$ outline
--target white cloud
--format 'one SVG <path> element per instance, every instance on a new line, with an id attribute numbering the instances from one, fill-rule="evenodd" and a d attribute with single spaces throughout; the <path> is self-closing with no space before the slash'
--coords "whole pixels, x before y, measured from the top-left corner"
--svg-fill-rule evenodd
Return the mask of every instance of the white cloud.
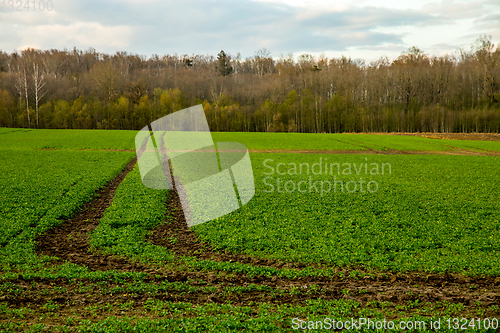
<path id="1" fill-rule="evenodd" d="M 133 35 L 133 28 L 126 26 L 106 26 L 96 22 L 80 22 L 68 25 L 55 24 L 51 25 L 37 25 L 35 30 L 26 27 L 14 29 L 13 33 L 17 36 L 17 41 L 16 49 L 21 50 L 30 47 L 41 49 L 44 48 L 71 48 L 75 46 L 82 49 L 89 48 L 87 47 L 118 49 L 125 49 L 130 46 L 130 42 Z"/>
<path id="2" fill-rule="evenodd" d="M 0 49 L 10 51 L 30 46 L 44 49 L 57 48 L 85 48 L 92 47 L 101 52 L 113 53 L 117 51 L 126 51 L 145 55 L 173 53 L 184 54 L 216 54 L 222 49 L 232 54 L 241 53 L 243 57 L 251 56 L 260 48 L 268 48 L 274 56 L 291 53 L 309 53 L 342 54 L 356 58 L 378 58 L 384 55 L 395 57 L 410 46 L 416 45 L 428 52 L 439 54 L 453 51 L 455 45 L 469 45 L 481 34 L 492 34 L 496 43 L 500 40 L 500 31 L 497 18 L 500 14 L 500 7 L 496 0 L 446 0 L 435 3 L 430 1 L 360 0 L 349 1 L 297 0 L 187 0 L 183 2 L 171 0 L 83 0 L 76 2 L 54 2 L 54 11 L 41 13 L 0 13 L 0 30 L 4 33 L 0 42 Z"/>

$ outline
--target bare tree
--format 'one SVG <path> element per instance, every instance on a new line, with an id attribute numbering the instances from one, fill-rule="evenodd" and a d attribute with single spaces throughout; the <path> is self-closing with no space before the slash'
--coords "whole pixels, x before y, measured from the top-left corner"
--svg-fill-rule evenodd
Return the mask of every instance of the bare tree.
<path id="1" fill-rule="evenodd" d="M 29 109 L 29 103 L 28 84 L 26 68 L 24 61 L 20 57 L 16 57 L 17 59 L 15 76 L 14 77 L 14 84 L 17 92 L 19 96 L 19 101 L 25 100 L 27 116 L 28 123 L 28 127 L 31 127 L 31 123 Z"/>
<path id="2" fill-rule="evenodd" d="M 47 92 L 47 90 L 44 91 L 43 89 L 45 86 L 44 74 L 40 69 L 40 65 L 36 59 L 33 63 L 33 70 L 32 74 L 33 82 L 33 90 L 35 103 L 36 123 L 37 129 L 39 126 L 39 104 L 40 100 L 44 97 Z"/>
<path id="3" fill-rule="evenodd" d="M 271 55 L 270 51 L 265 48 L 258 50 L 255 55 L 251 60 L 251 63 L 255 74 L 259 75 L 257 76 L 262 76 L 266 73 L 271 73 L 274 69 L 274 62 L 271 56 Z"/>
<path id="4" fill-rule="evenodd" d="M 117 89 L 119 77 L 117 69 L 113 65 L 113 63 L 109 60 L 107 60 L 103 63 L 96 63 L 92 69 L 91 75 L 93 78 L 102 94 L 107 98 L 108 103 L 115 97 Z"/>

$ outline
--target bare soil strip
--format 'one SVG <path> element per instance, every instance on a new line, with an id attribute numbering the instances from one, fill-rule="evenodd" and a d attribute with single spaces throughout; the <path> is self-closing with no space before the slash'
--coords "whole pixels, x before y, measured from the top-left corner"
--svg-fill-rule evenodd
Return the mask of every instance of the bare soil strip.
<path id="1" fill-rule="evenodd" d="M 372 149 L 362 150 L 260 150 L 250 149 L 249 153 L 279 153 L 302 154 L 355 154 L 366 155 L 370 154 L 389 155 L 456 155 L 479 156 L 500 156 L 500 152 L 486 150 L 482 151 L 465 150 L 460 148 L 450 147 L 456 150 L 436 151 L 411 151 L 395 150 L 387 148 L 387 150 L 376 150 Z"/>
<path id="2" fill-rule="evenodd" d="M 410 284 L 405 276 L 394 276 L 387 279 L 338 280 L 321 282 L 308 278 L 303 278 L 292 281 L 285 279 L 236 276 L 225 274 L 218 275 L 210 273 L 188 272 L 146 278 L 143 282 L 157 284 L 162 281 L 175 282 L 189 282 L 189 286 L 215 286 L 217 290 L 202 290 L 190 292 L 174 289 L 153 293 L 143 290 L 111 292 L 112 288 L 124 286 L 110 281 L 98 283 L 86 280 L 70 281 L 66 279 L 46 280 L 17 279 L 13 281 L 22 292 L 16 291 L 5 293 L 1 300 L 16 308 L 44 304 L 50 301 L 70 307 L 121 302 L 133 299 L 137 306 L 150 299 L 156 299 L 164 301 L 181 301 L 196 304 L 231 302 L 236 305 L 246 305 L 250 302 L 260 303 L 264 302 L 294 304 L 301 304 L 305 301 L 319 299 L 327 300 L 342 299 L 354 300 L 362 304 L 373 301 L 388 302 L 396 304 L 405 304 L 409 301 L 461 303 L 470 306 L 476 305 L 476 302 L 481 302 L 481 308 L 499 304 L 500 300 L 499 287 L 494 285 L 480 285 L 449 283 L 446 277 L 431 276 L 427 282 L 421 283 L 414 281 Z M 249 286 L 252 279 L 254 284 L 271 287 L 273 292 L 249 289 L 236 292 L 224 292 L 226 287 Z"/>
<path id="3" fill-rule="evenodd" d="M 17 286 L 24 291 L 20 294 L 16 292 L 2 296 L 2 302 L 6 302 L 12 308 L 30 308 L 33 312 L 19 319 L 14 319 L 4 314 L 0 314 L 0 321 L 7 321 L 22 322 L 26 324 L 36 324 L 41 322 L 50 326 L 54 326 L 67 323 L 66 318 L 71 316 L 77 318 L 77 323 L 83 319 L 90 319 L 94 321 L 102 320 L 113 315 L 120 318 L 143 317 L 156 318 L 158 314 L 153 313 L 145 307 L 153 300 L 172 302 L 188 302 L 195 305 L 212 303 L 225 304 L 229 303 L 235 306 L 248 306 L 251 301 L 256 304 L 264 303 L 304 305 L 305 301 L 318 299 L 325 300 L 341 299 L 361 301 L 362 304 L 368 301 L 386 302 L 383 306 L 388 309 L 396 310 L 398 304 L 407 305 L 409 301 L 423 303 L 432 302 L 434 308 L 439 312 L 447 309 L 447 305 L 443 301 L 459 302 L 467 306 L 460 312 L 460 316 L 471 317 L 477 317 L 478 310 L 482 308 L 483 317 L 497 317 L 500 313 L 491 308 L 486 309 L 485 305 L 495 304 L 494 297 L 479 291 L 474 296 L 466 295 L 455 298 L 448 296 L 448 291 L 436 291 L 431 287 L 422 295 L 421 290 L 409 289 L 394 285 L 391 290 L 380 289 L 375 286 L 365 289 L 352 289 L 349 284 L 339 283 L 332 288 L 313 291 L 308 290 L 308 286 L 298 286 L 293 290 L 288 288 L 266 293 L 257 291 L 235 292 L 227 292 L 222 285 L 217 285 L 217 291 L 183 292 L 172 290 L 154 293 L 144 292 L 131 292 L 123 291 L 110 293 L 110 289 L 118 286 L 114 284 L 107 285 L 86 283 L 82 286 L 57 280 L 57 289 L 53 282 L 34 283 L 27 280 L 17 282 Z M 184 316 L 178 313 L 162 315 L 163 318 Z M 373 302 L 371 307 L 377 307 L 382 305 Z M 478 305 L 475 300 L 480 300 L 486 303 Z M 57 310 L 48 310 L 47 303 L 53 309 L 57 306 Z M 388 317 L 392 319 L 398 316 L 393 314 Z M 202 287 L 204 283 L 193 283 Z M 297 294 L 297 287 L 302 293 Z M 442 304 L 435 304 L 441 300 Z M 190 317 L 193 313 L 185 315 Z"/>
<path id="4" fill-rule="evenodd" d="M 399 133 L 401 134 L 395 133 L 390 133 L 396 135 L 405 135 L 418 136 L 435 139 L 463 140 L 491 141 L 500 141 L 500 133 Z"/>

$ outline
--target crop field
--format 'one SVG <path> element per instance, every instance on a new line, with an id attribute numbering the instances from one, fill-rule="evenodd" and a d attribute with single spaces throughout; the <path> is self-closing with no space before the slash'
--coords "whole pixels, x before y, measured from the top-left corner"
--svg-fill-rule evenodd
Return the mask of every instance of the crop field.
<path id="1" fill-rule="evenodd" d="M 0 129 L 0 332 L 239 332 L 292 332 L 305 327 L 329 329 L 324 318 L 347 322 L 354 318 L 420 323 L 409 331 L 433 331 L 430 323 L 441 319 L 441 332 L 456 332 L 453 318 L 477 319 L 463 328 L 471 331 L 496 332 L 500 311 L 500 141 L 434 139 L 420 136 L 357 134 L 211 133 L 215 142 L 239 142 L 249 147 L 255 185 L 255 197 L 243 207 L 218 219 L 188 228 L 177 191 L 148 189 L 142 182 L 135 155 L 135 131 Z M 350 330 L 364 332 L 366 328 Z"/>
<path id="2" fill-rule="evenodd" d="M 0 149 L 17 150 L 45 149 L 88 150 L 135 150 L 134 142 L 135 132 L 131 131 L 113 131 L 91 130 L 43 130 L 21 129 L 0 128 Z"/>
<path id="3" fill-rule="evenodd" d="M 467 150 L 496 151 L 500 149 L 498 142 L 465 140 L 437 140 L 419 136 L 392 135 L 370 134 L 320 134 L 298 133 L 260 133 L 257 135 L 254 133 L 220 133 L 216 132 L 211 134 L 216 141 L 232 141 L 244 144 L 253 151 L 298 151 L 302 152 L 317 151 L 323 151 L 341 153 L 347 153 L 352 152 L 356 153 L 391 152 L 444 152 L 451 153 L 457 150 L 463 149 Z"/>

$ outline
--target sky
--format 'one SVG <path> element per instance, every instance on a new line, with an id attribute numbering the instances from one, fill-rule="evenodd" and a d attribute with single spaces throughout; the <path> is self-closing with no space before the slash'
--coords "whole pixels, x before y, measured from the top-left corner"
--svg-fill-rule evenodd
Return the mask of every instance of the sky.
<path id="1" fill-rule="evenodd" d="M 197 54 L 216 55 L 221 49 L 235 57 L 239 52 L 242 58 L 254 56 L 258 50 L 266 48 L 275 59 L 281 56 L 308 54 L 315 56 L 338 57 L 343 56 L 370 61 L 385 57 L 393 59 L 412 46 L 417 46 L 429 55 L 454 54 L 460 47 L 468 51 L 480 35 L 491 35 L 494 45 L 500 44 L 500 0 L 411 0 L 353 0 L 349 1 L 299 0 L 107 0 L 29 0 L 29 9 L 24 0 L 0 0 L 0 50 L 10 53 L 30 47 L 40 49 L 83 49 L 93 48 L 98 51 L 111 54 L 120 51 L 146 56 L 172 54 Z"/>

